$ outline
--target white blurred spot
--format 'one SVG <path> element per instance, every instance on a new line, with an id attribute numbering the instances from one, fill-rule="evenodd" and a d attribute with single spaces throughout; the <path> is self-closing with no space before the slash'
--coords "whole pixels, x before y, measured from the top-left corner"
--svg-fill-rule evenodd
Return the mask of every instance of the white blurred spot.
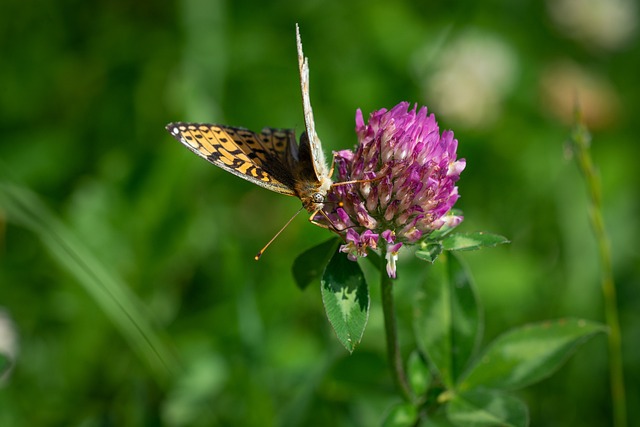
<path id="1" fill-rule="evenodd" d="M 513 50 L 502 40 L 494 36 L 476 31 L 470 31 L 461 35 L 449 45 L 442 49 L 442 54 L 435 58 L 430 65 L 435 69 L 425 83 L 426 97 L 431 110 L 463 125 L 470 127 L 486 127 L 492 124 L 500 115 L 502 101 L 513 86 L 517 71 L 517 61 Z"/>
<path id="2" fill-rule="evenodd" d="M 1 308 L 0 309 L 0 354 L 7 358 L 12 365 L 14 364 L 18 354 L 18 339 L 15 326 L 7 311 Z M 8 378 L 13 368 L 9 368 L 4 374 L 0 374 L 0 385 L 2 385 Z"/>
<path id="3" fill-rule="evenodd" d="M 637 9 L 637 3 L 633 0 L 547 0 L 547 8 L 552 19 L 559 29 L 568 36 L 583 43 L 588 47 L 596 47 L 608 50 L 617 50 L 623 47 L 632 40 L 636 32 L 638 24 Z"/>

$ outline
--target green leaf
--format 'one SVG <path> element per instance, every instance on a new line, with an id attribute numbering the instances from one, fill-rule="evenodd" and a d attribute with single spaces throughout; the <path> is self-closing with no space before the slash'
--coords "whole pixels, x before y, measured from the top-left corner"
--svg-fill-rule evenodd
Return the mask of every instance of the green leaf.
<path id="1" fill-rule="evenodd" d="M 352 352 L 361 339 L 368 319 L 369 303 L 369 294 L 364 275 L 357 262 L 349 261 L 346 254 L 336 251 L 325 270 L 321 282 L 321 293 L 327 316 L 339 340 L 348 351 Z"/>
<path id="2" fill-rule="evenodd" d="M 442 253 L 443 249 L 442 244 L 435 242 L 437 243 L 427 243 L 424 248 L 416 251 L 416 256 L 420 259 L 427 261 L 431 263 L 434 263 L 438 256 Z"/>
<path id="3" fill-rule="evenodd" d="M 459 390 L 473 389 L 480 386 L 503 389 L 518 389 L 536 382 L 551 375 L 575 350 L 577 346 L 585 342 L 595 334 L 607 331 L 604 326 L 594 322 L 578 319 L 566 319 L 557 321 L 534 324 L 512 330 L 502 335 L 496 339 L 476 362 L 460 385 Z"/>
<path id="4" fill-rule="evenodd" d="M 469 233 L 457 233 L 449 236 L 441 241 L 444 250 L 455 251 L 474 250 L 486 247 L 493 247 L 502 244 L 509 243 L 508 239 L 502 236 L 494 234 L 482 232 L 473 232 Z"/>
<path id="5" fill-rule="evenodd" d="M 427 391 L 431 382 L 431 375 L 427 364 L 418 351 L 413 351 L 410 355 L 407 364 L 407 375 L 409 384 L 415 396 L 423 396 Z"/>
<path id="6" fill-rule="evenodd" d="M 452 388 L 473 354 L 479 342 L 482 328 L 482 320 L 474 284 L 467 270 L 456 256 L 444 255 L 434 264 L 427 279 L 421 286 L 421 290 L 416 299 L 414 322 L 414 328 L 419 349 L 426 355 L 440 374 L 442 380 L 447 387 Z"/>
<path id="7" fill-rule="evenodd" d="M 294 261 L 292 268 L 292 272 L 297 285 L 302 291 L 309 285 L 316 280 L 320 280 L 323 272 L 327 264 L 331 258 L 340 242 L 340 239 L 336 237 L 328 240 L 307 250 L 298 256 Z"/>
<path id="8" fill-rule="evenodd" d="M 463 394 L 454 396 L 447 406 L 447 414 L 450 421 L 456 425 L 462 427 L 491 427 L 495 426 L 516 427 L 526 427 L 529 423 L 528 409 L 525 404 L 520 400 L 512 396 L 489 390 L 475 390 Z"/>
<path id="9" fill-rule="evenodd" d="M 415 406 L 407 403 L 400 403 L 393 406 L 383 423 L 383 427 L 409 427 L 414 426 L 418 416 L 417 410 Z"/>

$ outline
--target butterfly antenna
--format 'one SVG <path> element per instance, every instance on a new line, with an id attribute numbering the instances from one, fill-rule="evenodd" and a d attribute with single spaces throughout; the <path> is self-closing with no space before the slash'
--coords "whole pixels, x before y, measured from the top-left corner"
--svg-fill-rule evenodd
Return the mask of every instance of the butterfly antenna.
<path id="1" fill-rule="evenodd" d="M 258 261 L 262 255 L 271 244 L 284 230 L 293 220 L 298 214 L 302 211 L 303 207 L 301 207 L 286 223 L 271 239 L 255 256 L 254 258 L 257 262 Z"/>

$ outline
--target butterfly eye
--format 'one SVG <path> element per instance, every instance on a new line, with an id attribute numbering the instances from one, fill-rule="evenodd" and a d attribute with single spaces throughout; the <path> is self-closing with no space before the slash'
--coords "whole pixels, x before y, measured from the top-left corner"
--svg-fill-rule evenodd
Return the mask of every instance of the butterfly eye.
<path id="1" fill-rule="evenodd" d="M 325 199 L 323 195 L 321 193 L 317 192 L 312 195 L 312 199 L 314 202 L 315 203 L 324 203 Z"/>

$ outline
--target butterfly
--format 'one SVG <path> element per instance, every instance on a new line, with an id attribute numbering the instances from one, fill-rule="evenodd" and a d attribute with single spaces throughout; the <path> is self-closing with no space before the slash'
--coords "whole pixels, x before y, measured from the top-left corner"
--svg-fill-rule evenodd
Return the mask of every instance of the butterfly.
<path id="1" fill-rule="evenodd" d="M 310 222 L 320 212 L 322 214 L 328 192 L 333 184 L 331 177 L 333 169 L 328 167 L 315 126 L 309 94 L 309 72 L 308 59 L 304 57 L 299 29 L 296 24 L 296 40 L 305 127 L 298 144 L 296 140 L 295 131 L 291 129 L 264 128 L 259 134 L 244 128 L 213 124 L 176 122 L 168 124 L 166 128 L 171 135 L 196 154 L 217 166 L 252 183 L 281 194 L 298 197 L 301 201 L 304 208 L 311 214 Z"/>

